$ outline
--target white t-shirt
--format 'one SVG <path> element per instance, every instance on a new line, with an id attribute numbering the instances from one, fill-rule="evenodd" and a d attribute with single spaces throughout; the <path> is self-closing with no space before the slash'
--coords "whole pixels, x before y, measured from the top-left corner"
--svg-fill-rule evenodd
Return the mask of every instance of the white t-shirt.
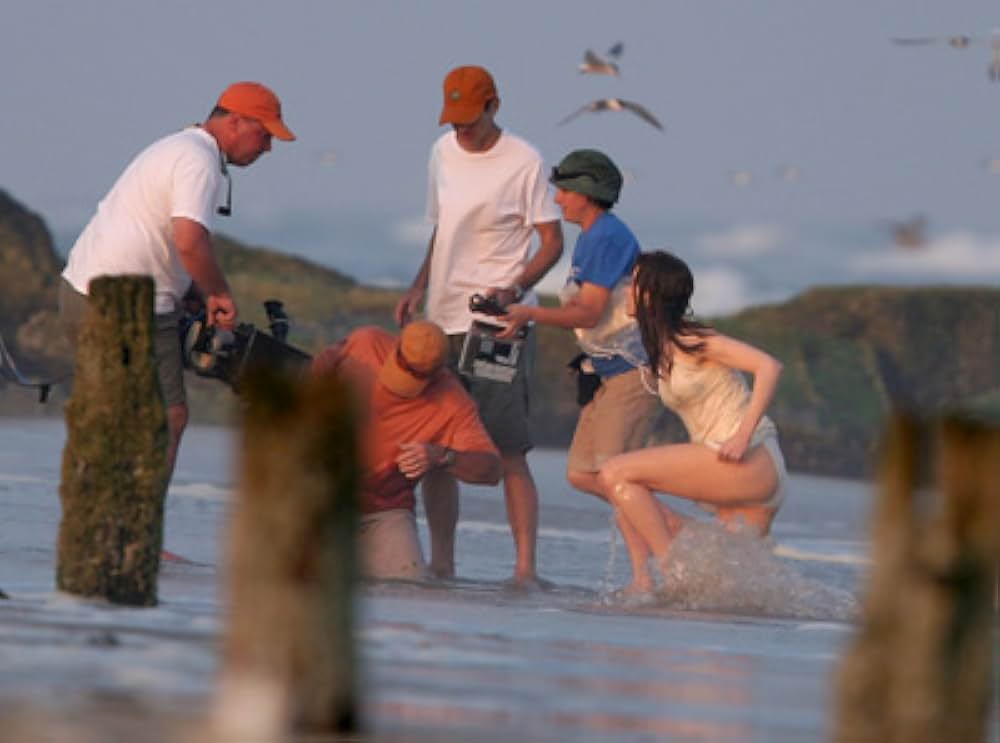
<path id="1" fill-rule="evenodd" d="M 191 279 L 179 260 L 172 236 L 171 219 L 177 217 L 191 219 L 210 229 L 222 182 L 220 151 L 214 138 L 200 127 L 191 127 L 161 139 L 149 146 L 133 160 L 98 206 L 97 211 L 85 228 L 69 253 L 67 265 L 62 275 L 79 293 L 87 294 L 90 280 L 98 276 L 135 274 L 152 276 L 155 282 L 155 313 L 160 314 L 171 312 L 189 287 Z"/>
<path id="2" fill-rule="evenodd" d="M 448 334 L 467 332 L 474 316 L 468 309 L 469 297 L 493 287 L 508 287 L 518 280 L 530 258 L 534 225 L 559 220 L 560 213 L 547 180 L 542 157 L 535 148 L 520 138 L 504 131 L 493 147 L 484 152 L 467 152 L 457 142 L 453 131 L 443 134 L 432 146 L 429 163 L 427 216 L 437 229 L 431 260 L 426 306 L 427 318 L 441 325 Z M 537 298 L 532 293 L 521 300 L 526 303 L 537 303 Z"/>

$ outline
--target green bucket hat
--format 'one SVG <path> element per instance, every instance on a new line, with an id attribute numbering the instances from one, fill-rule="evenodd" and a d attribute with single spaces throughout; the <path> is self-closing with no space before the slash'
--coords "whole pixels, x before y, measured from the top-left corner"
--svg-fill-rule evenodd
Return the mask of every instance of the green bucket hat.
<path id="1" fill-rule="evenodd" d="M 592 198 L 612 204 L 617 202 L 623 182 L 622 174 L 611 159 L 601 152 L 593 149 L 581 149 L 570 152 L 552 171 L 549 181 L 558 188 L 583 194 Z"/>

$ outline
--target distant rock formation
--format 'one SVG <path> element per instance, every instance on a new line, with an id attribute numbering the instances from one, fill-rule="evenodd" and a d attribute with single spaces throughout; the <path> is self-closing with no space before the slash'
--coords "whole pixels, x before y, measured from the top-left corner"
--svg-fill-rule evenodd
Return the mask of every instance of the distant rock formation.
<path id="1" fill-rule="evenodd" d="M 758 345 L 783 362 L 784 371 L 769 413 L 778 425 L 784 452 L 790 469 L 834 476 L 857 477 L 870 474 L 875 458 L 875 447 L 889 411 L 900 408 L 931 415 L 957 408 L 1000 418 L 1000 289 L 995 287 L 903 286 L 842 286 L 813 288 L 781 304 L 751 308 L 730 317 L 708 318 L 719 330 Z M 400 292 L 365 286 L 330 268 L 275 249 L 247 246 L 219 234 L 212 241 L 238 303 L 241 320 L 266 330 L 263 300 L 282 299 L 291 318 L 290 343 L 313 354 L 360 325 L 373 324 L 393 330 L 392 312 Z M 0 329 L 25 371 L 50 372 L 64 356 L 62 332 L 57 323 L 55 289 L 62 264 L 42 219 L 0 191 Z M 561 329 L 541 326 L 531 400 L 532 423 L 538 446 L 567 447 L 579 410 L 566 364 L 578 353 L 573 334 Z M 231 420 L 236 408 L 233 395 L 216 381 L 188 375 L 188 393 L 196 421 L 219 423 Z M 0 380 L 0 414 L 27 414 L 37 410 L 36 396 L 25 391 L 4 395 Z M 679 422 L 668 414 L 659 430 L 660 441 L 684 438 Z M 48 408 L 58 414 L 60 391 L 55 390 Z"/>
<path id="2" fill-rule="evenodd" d="M 43 219 L 12 198 L 8 193 L 0 188 L 0 330 L 8 340 L 13 337 L 17 328 L 41 308 L 56 306 L 56 283 L 63 264 L 61 257 L 56 253 L 52 237 Z"/>

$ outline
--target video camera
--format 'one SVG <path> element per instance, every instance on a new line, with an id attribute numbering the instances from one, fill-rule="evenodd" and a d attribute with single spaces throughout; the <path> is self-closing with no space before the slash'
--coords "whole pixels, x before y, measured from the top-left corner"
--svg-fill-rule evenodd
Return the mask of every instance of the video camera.
<path id="1" fill-rule="evenodd" d="M 486 296 L 475 292 L 469 299 L 469 311 L 493 316 L 497 316 L 505 314 L 505 309 L 498 301 L 495 296 Z"/>
<path id="2" fill-rule="evenodd" d="M 504 330 L 504 326 L 478 320 L 474 320 L 466 334 L 458 365 L 459 372 L 466 376 L 509 384 L 515 378 L 524 340 L 528 331 L 524 326 L 511 338 L 501 339 L 496 336 Z M 469 297 L 469 309 L 473 312 L 494 316 L 504 315 L 506 311 L 493 295 L 489 297 L 476 293 Z"/>
<path id="3" fill-rule="evenodd" d="M 284 370 L 294 373 L 304 373 L 312 359 L 310 355 L 286 343 L 289 326 L 289 319 L 280 300 L 270 299 L 264 302 L 270 333 L 265 333 L 249 323 L 240 323 L 231 331 L 208 325 L 204 310 L 183 316 L 180 326 L 184 365 L 199 375 L 220 379 L 239 393 L 239 382 L 249 370 L 261 367 Z"/>

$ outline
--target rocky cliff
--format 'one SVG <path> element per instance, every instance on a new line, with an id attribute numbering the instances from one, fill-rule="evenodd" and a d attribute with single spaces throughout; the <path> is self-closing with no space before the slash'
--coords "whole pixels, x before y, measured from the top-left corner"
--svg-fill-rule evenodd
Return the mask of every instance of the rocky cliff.
<path id="1" fill-rule="evenodd" d="M 714 322 L 717 328 L 764 348 L 784 362 L 784 373 L 770 413 L 778 424 L 790 468 L 837 476 L 862 476 L 870 473 L 885 415 L 895 406 L 928 413 L 962 408 L 986 415 L 1000 415 L 1000 288 L 917 287 L 818 287 L 779 305 L 759 307 Z M 221 263 L 230 281 L 244 321 L 266 328 L 263 299 L 281 298 L 292 318 L 291 343 L 313 353 L 364 323 L 389 327 L 398 292 L 364 286 L 336 271 L 269 248 L 245 246 L 222 235 L 213 239 Z M 0 331 L 28 369 L 43 369 L 69 362 L 55 318 L 55 288 L 61 264 L 43 220 L 0 191 Z M 540 445 L 567 446 L 576 421 L 575 384 L 564 365 L 577 353 L 571 332 L 542 327 L 532 400 L 534 426 Z M 236 400 L 219 382 L 190 376 L 189 391 L 195 421 L 224 422 L 232 420 Z M 0 388 L 0 413 L 10 414 L 38 410 L 32 396 L 20 390 Z M 657 434 L 661 440 L 678 440 L 684 436 L 676 420 L 667 414 Z M 58 391 L 46 412 L 61 414 Z"/>

